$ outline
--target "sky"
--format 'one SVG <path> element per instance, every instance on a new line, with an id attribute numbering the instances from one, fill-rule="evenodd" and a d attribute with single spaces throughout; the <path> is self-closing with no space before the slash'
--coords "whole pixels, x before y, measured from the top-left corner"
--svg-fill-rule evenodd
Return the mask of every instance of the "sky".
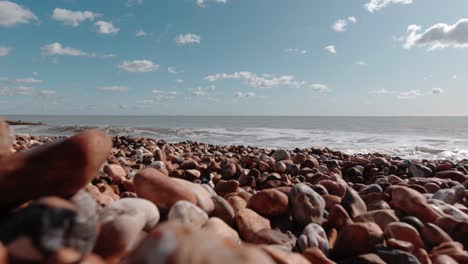
<path id="1" fill-rule="evenodd" d="M 215 0 L 0 0 L 0 113 L 36 115 L 297 115 L 301 116 L 328 115 L 458 115 L 468 115 L 467 99 L 468 39 L 468 1 L 462 0 Z"/>

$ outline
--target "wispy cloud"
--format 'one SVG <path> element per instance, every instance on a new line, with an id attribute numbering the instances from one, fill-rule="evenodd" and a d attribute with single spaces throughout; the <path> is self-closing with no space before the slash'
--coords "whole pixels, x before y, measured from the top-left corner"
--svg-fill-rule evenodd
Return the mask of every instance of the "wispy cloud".
<path id="1" fill-rule="evenodd" d="M 125 7 L 130 7 L 135 6 L 142 5 L 144 1 L 142 0 L 127 0 L 125 4 L 127 6 Z"/>
<path id="2" fill-rule="evenodd" d="M 373 90 L 369 91 L 369 94 L 384 95 L 393 94 L 396 92 L 392 91 L 382 88 L 382 89 L 377 90 Z"/>
<path id="3" fill-rule="evenodd" d="M 60 43 L 56 42 L 54 43 L 42 46 L 40 49 L 43 56 L 79 56 L 93 58 L 111 58 L 116 56 L 113 54 L 105 54 L 101 55 L 94 53 L 85 52 L 78 49 L 73 48 L 64 46 Z"/>
<path id="4" fill-rule="evenodd" d="M 337 32 L 345 32 L 347 29 L 347 25 L 348 27 L 349 23 L 357 23 L 357 18 L 353 16 L 351 16 L 345 19 L 339 19 L 334 22 L 332 26 L 332 29 Z"/>
<path id="5" fill-rule="evenodd" d="M 197 96 L 210 96 L 212 91 L 216 90 L 216 87 L 213 85 L 205 87 L 199 86 L 190 90 L 192 90 L 192 95 Z"/>
<path id="6" fill-rule="evenodd" d="M 54 90 L 42 90 L 38 93 L 43 96 L 48 96 L 55 95 L 57 92 Z"/>
<path id="7" fill-rule="evenodd" d="M 197 44 L 201 42 L 201 37 L 198 35 L 190 33 L 186 33 L 188 34 L 182 34 L 178 35 L 175 39 L 175 42 L 180 45 Z"/>
<path id="8" fill-rule="evenodd" d="M 258 97 L 255 92 L 248 92 L 244 93 L 239 91 L 239 92 L 234 93 L 236 94 L 234 95 L 239 98 L 249 98 Z"/>
<path id="9" fill-rule="evenodd" d="M 126 92 L 130 89 L 126 86 L 114 85 L 116 86 L 108 86 L 98 87 L 97 90 L 105 92 Z"/>
<path id="10" fill-rule="evenodd" d="M 421 33 L 422 27 L 418 25 L 409 25 L 405 38 L 403 36 L 404 42 L 403 48 L 408 49 L 415 47 L 423 47 L 427 46 L 429 51 L 430 50 L 449 48 L 468 48 L 468 18 L 465 18 L 452 25 L 450 25 L 443 23 L 436 24 L 428 28 L 428 29 Z"/>
<path id="11" fill-rule="evenodd" d="M 138 37 L 143 37 L 149 35 L 143 30 L 139 30 L 137 31 L 135 36 Z"/>
<path id="12" fill-rule="evenodd" d="M 38 21 L 38 18 L 28 9 L 22 6 L 10 1 L 0 1 L 0 27 L 13 27 L 19 24 L 27 24 L 34 21 Z"/>
<path id="13" fill-rule="evenodd" d="M 220 3 L 225 4 L 229 1 L 227 0 L 196 0 L 196 4 L 200 7 L 205 7 L 205 4 L 209 2 L 216 3 Z"/>
<path id="14" fill-rule="evenodd" d="M 324 47 L 324 50 L 332 54 L 336 54 L 337 53 L 336 48 L 334 45 L 331 45 Z"/>
<path id="15" fill-rule="evenodd" d="M 294 76 L 290 75 L 274 76 L 276 75 L 268 74 L 258 75 L 251 72 L 236 72 L 231 74 L 225 73 L 220 73 L 213 75 L 205 76 L 204 80 L 212 82 L 231 79 L 238 80 L 242 80 L 249 86 L 257 88 L 270 88 L 282 85 L 289 86 L 300 86 L 306 83 L 296 80 Z"/>
<path id="16" fill-rule="evenodd" d="M 310 87 L 309 88 L 316 92 L 322 93 L 329 92 L 330 90 L 328 86 L 323 84 L 312 84 L 308 86 Z"/>
<path id="17" fill-rule="evenodd" d="M 9 47 L 4 46 L 0 46 L 0 57 L 7 56 L 10 54 L 12 49 Z"/>
<path id="18" fill-rule="evenodd" d="M 175 91 L 169 91 L 159 90 L 155 89 L 157 90 L 152 90 L 152 94 L 154 95 L 154 100 L 159 101 L 161 101 L 175 99 L 176 95 L 177 97 L 177 92 Z"/>
<path id="19" fill-rule="evenodd" d="M 43 83 L 43 80 L 38 79 L 30 77 L 24 78 L 14 78 L 0 77 L 0 81 L 9 82 L 7 83 L 16 84 L 30 84 L 28 85 L 34 84 L 38 84 Z"/>
<path id="20" fill-rule="evenodd" d="M 368 65 L 366 62 L 362 61 L 356 61 L 355 64 L 360 66 L 364 66 Z"/>
<path id="21" fill-rule="evenodd" d="M 92 21 L 102 15 L 89 11 L 73 11 L 65 9 L 59 8 L 55 8 L 53 11 L 52 15 L 52 19 L 62 22 L 65 25 L 76 27 L 80 25 L 80 23 L 81 23 L 87 20 Z"/>
<path id="22" fill-rule="evenodd" d="M 121 29 L 115 26 L 114 26 L 112 22 L 102 21 L 98 21 L 94 24 L 97 28 L 97 33 L 102 34 L 117 34 L 120 30 Z"/>
<path id="23" fill-rule="evenodd" d="M 133 72 L 131 73 L 139 72 L 144 73 L 148 72 L 157 71 L 158 70 L 160 66 L 148 60 L 135 60 L 131 61 L 124 61 L 117 67 L 128 72 Z"/>
<path id="24" fill-rule="evenodd" d="M 413 0 L 371 0 L 366 4 L 364 5 L 365 9 L 370 12 L 373 13 L 391 4 L 403 4 L 408 5 L 413 3 L 415 1 Z"/>
<path id="25" fill-rule="evenodd" d="M 285 52 L 290 53 L 296 55 L 303 55 L 308 53 L 308 51 L 303 49 L 293 48 L 289 48 L 285 49 Z"/>
<path id="26" fill-rule="evenodd" d="M 167 70 L 169 74 L 177 74 L 181 73 L 181 71 L 177 71 L 176 67 L 171 67 L 173 66 L 169 67 L 168 68 Z"/>
<path id="27" fill-rule="evenodd" d="M 398 96 L 396 97 L 399 99 L 413 99 L 422 96 L 422 94 L 420 90 L 409 90 L 411 91 L 400 92 Z"/>

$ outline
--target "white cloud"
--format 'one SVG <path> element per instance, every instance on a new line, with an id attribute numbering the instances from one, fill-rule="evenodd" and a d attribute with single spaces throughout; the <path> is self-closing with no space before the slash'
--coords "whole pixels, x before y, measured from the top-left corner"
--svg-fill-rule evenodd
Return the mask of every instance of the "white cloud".
<path id="1" fill-rule="evenodd" d="M 332 26 L 332 29 L 337 32 L 343 32 L 347 30 L 347 25 L 348 27 L 349 23 L 355 23 L 357 22 L 357 18 L 353 16 L 352 16 L 345 19 L 340 19 L 336 20 Z"/>
<path id="2" fill-rule="evenodd" d="M 36 84 L 43 83 L 43 80 L 38 79 L 29 77 L 27 78 L 14 78 L 0 77 L 0 81 L 2 81 L 14 84 Z"/>
<path id="3" fill-rule="evenodd" d="M 0 46 L 0 57 L 6 56 L 10 54 L 11 53 L 11 49 L 10 47 Z"/>
<path id="4" fill-rule="evenodd" d="M 88 11 L 73 11 L 65 9 L 59 8 L 55 8 L 53 11 L 52 18 L 55 20 L 63 22 L 64 25 L 67 25 L 75 27 L 79 26 L 81 22 L 88 20 L 92 21 L 102 15 Z"/>
<path id="5" fill-rule="evenodd" d="M 271 74 L 264 74 L 259 76 L 251 72 L 236 72 L 231 74 L 224 73 L 220 73 L 213 75 L 205 76 L 204 80 L 211 82 L 222 80 L 232 79 L 239 80 L 244 80 L 247 85 L 252 87 L 259 88 L 270 88 L 282 85 L 289 86 L 300 86 L 306 83 L 305 82 L 297 81 L 294 76 L 290 75 L 285 75 L 277 77 Z"/>
<path id="6" fill-rule="evenodd" d="M 142 0 L 127 0 L 125 4 L 127 6 L 125 7 L 130 7 L 140 5 L 142 5 L 144 1 Z"/>
<path id="7" fill-rule="evenodd" d="M 136 37 L 142 37 L 147 36 L 147 33 L 146 32 L 142 30 L 138 30 L 136 33 Z"/>
<path id="8" fill-rule="evenodd" d="M 297 55 L 303 55 L 308 53 L 308 51 L 306 50 L 304 50 L 296 48 L 288 48 L 284 50 L 286 51 L 284 52 L 291 53 Z"/>
<path id="9" fill-rule="evenodd" d="M 450 25 L 443 23 L 436 24 L 428 28 L 428 29 L 421 33 L 422 28 L 418 25 L 410 25 L 404 38 L 405 42 L 403 46 L 405 49 L 409 49 L 414 46 L 421 47 L 427 46 L 429 50 L 449 48 L 468 48 L 468 18 L 465 18 L 452 25 Z"/>
<path id="10" fill-rule="evenodd" d="M 63 55 L 72 56 L 88 56 L 87 53 L 80 51 L 80 50 L 69 47 L 65 47 L 60 43 L 56 42 L 51 44 L 45 45 L 41 47 L 41 54 L 45 56 Z"/>
<path id="11" fill-rule="evenodd" d="M 180 84 L 184 82 L 184 80 L 180 79 L 175 80 L 175 82 L 179 84 Z"/>
<path id="12" fill-rule="evenodd" d="M 176 97 L 177 93 L 176 91 L 170 91 L 156 90 L 152 90 L 152 92 L 154 95 L 154 100 L 158 101 L 169 100 L 173 99 Z"/>
<path id="13" fill-rule="evenodd" d="M 0 1 L 0 27 L 12 27 L 18 24 L 27 24 L 33 21 L 37 21 L 38 20 L 36 16 L 30 10 L 10 1 Z"/>
<path id="14" fill-rule="evenodd" d="M 180 73 L 180 71 L 179 73 L 175 67 L 168 67 L 168 69 L 167 69 L 169 74 L 176 74 Z"/>
<path id="15" fill-rule="evenodd" d="M 322 93 L 330 91 L 329 87 L 323 84 L 313 84 L 309 85 L 309 88 L 316 92 Z"/>
<path id="16" fill-rule="evenodd" d="M 337 53 L 336 48 L 334 45 L 328 45 L 330 46 L 326 46 L 324 49 L 328 52 L 334 54 L 336 54 Z"/>
<path id="17" fill-rule="evenodd" d="M 43 83 L 43 80 L 38 79 L 34 78 L 16 78 L 18 79 L 13 79 L 9 80 L 10 82 L 18 84 L 36 84 Z"/>
<path id="18" fill-rule="evenodd" d="M 191 44 L 200 43 L 201 41 L 201 37 L 198 35 L 190 33 L 186 33 L 188 34 L 182 34 L 178 35 L 175 39 L 175 42 L 180 45 L 184 45 Z"/>
<path id="19" fill-rule="evenodd" d="M 54 90 L 42 90 L 38 93 L 41 95 L 46 96 L 51 95 L 55 95 L 56 93 L 56 91 Z"/>
<path id="20" fill-rule="evenodd" d="M 235 95 L 236 97 L 241 98 L 250 98 L 257 97 L 256 93 L 252 92 L 243 93 L 241 92 L 236 92 Z"/>
<path id="21" fill-rule="evenodd" d="M 372 13 L 381 9 L 385 7 L 390 4 L 403 4 L 408 5 L 413 3 L 415 1 L 413 0 L 370 0 L 369 3 L 365 4 L 364 6 L 366 10 Z"/>
<path id="22" fill-rule="evenodd" d="M 457 75 L 453 75 L 451 78 L 453 79 L 457 79 Z"/>
<path id="23" fill-rule="evenodd" d="M 160 66 L 148 60 L 135 60 L 131 61 L 124 61 L 117 67 L 124 70 L 128 72 L 145 72 L 143 73 L 149 72 L 156 71 L 158 70 Z"/>
<path id="24" fill-rule="evenodd" d="M 437 95 L 440 94 L 441 94 L 445 91 L 441 88 L 432 88 L 431 90 L 431 94 Z"/>
<path id="25" fill-rule="evenodd" d="M 192 90 L 192 94 L 196 96 L 210 96 L 212 91 L 216 90 L 216 87 L 214 85 L 210 85 L 212 86 L 202 87 L 200 86 L 193 89 Z"/>
<path id="26" fill-rule="evenodd" d="M 369 91 L 369 94 L 384 95 L 390 94 L 394 94 L 395 93 L 394 91 L 390 91 L 383 88 L 379 90 L 375 90 Z"/>
<path id="27" fill-rule="evenodd" d="M 14 88 L 13 93 L 19 95 L 33 95 L 35 90 L 33 87 L 25 86 L 21 86 Z"/>
<path id="28" fill-rule="evenodd" d="M 367 63 L 363 61 L 356 61 L 355 63 L 356 65 L 365 66 L 367 65 Z"/>
<path id="29" fill-rule="evenodd" d="M 399 99 L 413 99 L 422 96 L 420 90 L 409 90 L 411 91 L 400 92 L 398 96 L 396 97 Z"/>
<path id="30" fill-rule="evenodd" d="M 116 34 L 119 32 L 120 28 L 116 27 L 112 24 L 112 22 L 101 21 L 97 21 L 95 24 L 97 28 L 97 33 L 102 34 Z"/>
<path id="31" fill-rule="evenodd" d="M 205 3 L 211 2 L 214 3 L 220 3 L 225 4 L 229 1 L 227 0 L 196 0 L 196 4 L 201 7 L 205 7 Z"/>
<path id="32" fill-rule="evenodd" d="M 126 86 L 120 86 L 116 85 L 118 86 L 110 86 L 98 87 L 97 90 L 105 92 L 127 92 L 129 88 Z"/>

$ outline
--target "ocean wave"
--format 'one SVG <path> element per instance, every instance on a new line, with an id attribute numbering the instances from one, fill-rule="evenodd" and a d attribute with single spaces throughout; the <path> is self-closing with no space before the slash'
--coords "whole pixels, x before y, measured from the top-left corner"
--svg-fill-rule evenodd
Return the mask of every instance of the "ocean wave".
<path id="1" fill-rule="evenodd" d="M 163 139 L 169 142 L 177 142 L 189 140 L 224 145 L 249 145 L 272 149 L 279 148 L 286 148 L 290 149 L 297 148 L 314 147 L 318 148 L 327 147 L 352 154 L 359 153 L 373 153 L 377 152 L 410 159 L 463 159 L 468 158 L 468 141 L 459 138 L 439 137 L 429 137 L 410 135 L 388 135 L 384 134 L 335 131 L 316 129 L 293 129 L 259 128 L 167 128 L 124 127 L 112 126 L 82 126 L 78 125 L 62 126 L 55 126 L 46 125 L 42 126 L 15 126 L 14 131 L 18 134 L 47 135 L 69 136 L 93 128 L 100 128 L 110 135 L 125 135 L 135 137 L 148 137 L 158 139 Z"/>

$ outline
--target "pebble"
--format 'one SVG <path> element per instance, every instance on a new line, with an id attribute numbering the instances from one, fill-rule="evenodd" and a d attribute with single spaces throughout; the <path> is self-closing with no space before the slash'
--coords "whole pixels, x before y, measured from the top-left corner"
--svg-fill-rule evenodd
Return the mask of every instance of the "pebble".
<path id="1" fill-rule="evenodd" d="M 300 183 L 293 186 L 288 195 L 291 209 L 291 213 L 295 221 L 304 226 L 310 223 L 322 224 L 325 207 L 325 203 L 324 199 L 311 188 L 304 184 Z"/>
<path id="2" fill-rule="evenodd" d="M 178 201 L 183 200 L 193 203 L 197 203 L 196 197 L 191 190 L 185 186 L 179 184 L 173 179 L 159 171 L 152 168 L 147 168 L 136 174 L 133 180 L 135 185 L 136 191 L 139 197 L 152 201 L 162 212 L 168 212 L 171 207 Z"/>
<path id="3" fill-rule="evenodd" d="M 187 224 L 196 228 L 201 228 L 208 220 L 208 215 L 201 209 L 195 205 L 187 201 L 182 200 L 175 203 L 170 210 L 168 216 L 168 220 L 172 222 L 179 222 L 183 224 Z"/>
<path id="4" fill-rule="evenodd" d="M 374 223 L 365 222 L 367 223 L 352 223 L 344 226 L 339 233 L 332 255 L 339 259 L 373 252 L 375 247 L 382 242 L 383 242 L 384 234 L 380 227 Z"/>
<path id="5" fill-rule="evenodd" d="M 247 206 L 249 208 L 264 216 L 278 216 L 283 215 L 288 213 L 288 196 L 280 191 L 273 189 L 266 189 L 268 190 L 263 190 L 254 194 L 249 200 Z"/>

